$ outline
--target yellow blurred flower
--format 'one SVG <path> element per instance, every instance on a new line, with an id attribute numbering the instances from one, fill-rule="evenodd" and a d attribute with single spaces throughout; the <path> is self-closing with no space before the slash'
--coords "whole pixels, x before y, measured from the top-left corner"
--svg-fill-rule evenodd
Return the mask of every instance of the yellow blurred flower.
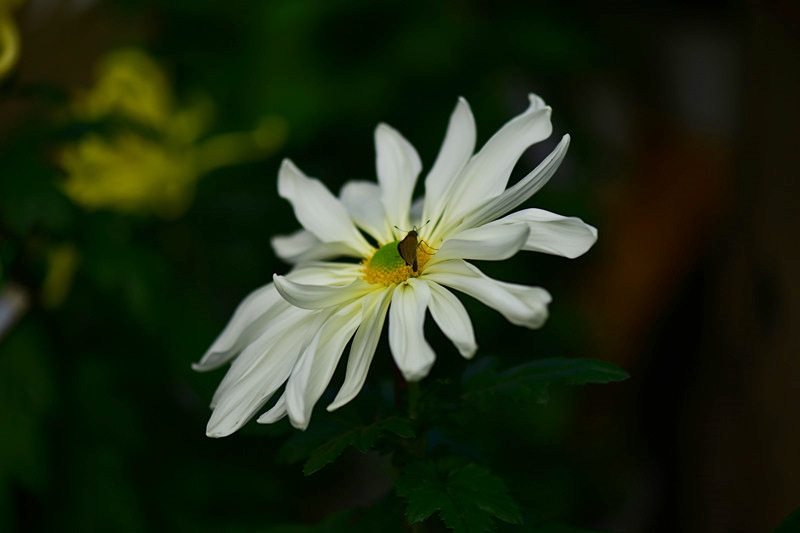
<path id="1" fill-rule="evenodd" d="M 222 134 L 200 140 L 209 128 L 213 107 L 209 99 L 199 98 L 190 106 L 178 108 L 167 75 L 156 62 L 142 52 L 133 48 L 111 52 L 98 64 L 95 86 L 75 97 L 69 109 L 72 119 L 84 122 L 117 121 L 115 133 L 104 135 L 92 133 L 59 150 L 58 161 L 67 174 L 62 190 L 75 202 L 89 209 L 107 208 L 129 213 L 154 213 L 167 218 L 180 216 L 192 202 L 197 178 L 217 168 L 267 156 L 283 144 L 286 134 L 286 122 L 276 117 L 265 118 L 254 131 Z"/>
<path id="2" fill-rule="evenodd" d="M 19 58 L 20 52 L 20 37 L 18 29 L 10 12 L 22 4 L 25 0 L 0 0 L 0 79 L 4 78 L 13 68 L 16 64 Z"/>
<path id="3" fill-rule="evenodd" d="M 79 142 L 63 149 L 60 155 L 60 162 L 70 178 L 63 184 L 63 191 L 75 202 L 89 209 L 108 207 L 125 212 L 138 212 L 151 210 L 163 216 L 177 216 L 187 208 L 190 202 L 196 177 L 191 160 L 191 149 L 175 150 L 162 144 L 128 132 L 113 139 L 107 139 L 94 134 L 86 136 Z"/>
<path id="4" fill-rule="evenodd" d="M 95 68 L 96 83 L 91 89 L 75 95 L 71 107 L 74 115 L 83 120 L 100 120 L 113 116 L 128 118 L 158 131 L 162 131 L 168 127 L 170 119 L 175 112 L 171 87 L 165 72 L 153 59 L 136 49 L 121 49 L 109 53 L 99 61 Z"/>
<path id="5" fill-rule="evenodd" d="M 47 271 L 41 287 L 41 296 L 42 304 L 45 308 L 52 309 L 60 306 L 65 300 L 67 296 L 80 260 L 79 252 L 73 244 L 66 243 L 53 246 L 46 253 Z"/>

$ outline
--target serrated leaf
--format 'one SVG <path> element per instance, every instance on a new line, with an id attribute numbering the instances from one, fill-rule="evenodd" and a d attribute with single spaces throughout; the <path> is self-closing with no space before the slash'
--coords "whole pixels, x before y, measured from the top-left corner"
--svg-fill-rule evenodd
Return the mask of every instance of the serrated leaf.
<path id="1" fill-rule="evenodd" d="M 548 390 L 551 385 L 581 385 L 590 383 L 599 384 L 625 380 L 630 377 L 628 373 L 612 363 L 591 359 L 576 359 L 557 357 L 536 360 L 498 373 L 492 365 L 484 364 L 481 370 L 467 372 L 463 382 L 464 398 L 481 401 L 494 395 L 532 395 L 539 401 L 546 402 Z"/>
<path id="2" fill-rule="evenodd" d="M 305 461 L 310 456 L 313 451 L 324 443 L 350 429 L 354 424 L 343 423 L 341 420 L 337 420 L 321 417 L 315 424 L 311 424 L 306 431 L 294 431 L 279 450 L 276 458 L 279 462 L 288 463 L 295 463 Z"/>
<path id="3" fill-rule="evenodd" d="M 776 528 L 771 533 L 794 533 L 800 531 L 800 507 L 793 512 Z"/>
<path id="4" fill-rule="evenodd" d="M 491 529 L 495 518 L 514 524 L 522 524 L 522 518 L 519 508 L 509 495 L 506 487 L 501 479 L 491 474 L 488 469 L 472 464 L 465 464 L 444 460 L 437 463 L 426 461 L 419 461 L 406 465 L 403 473 L 396 482 L 396 491 L 409 502 L 405 515 L 410 524 L 425 520 L 438 511 L 441 518 L 447 527 L 458 533 L 481 533 Z"/>
<path id="5" fill-rule="evenodd" d="M 412 438 L 416 436 L 410 419 L 401 417 L 391 417 L 379 422 L 379 424 L 382 430 L 390 432 L 402 438 Z"/>
<path id="6" fill-rule="evenodd" d="M 373 448 L 383 434 L 388 432 L 403 438 L 411 438 L 415 435 L 409 419 L 398 417 L 391 417 L 366 426 L 354 427 L 332 438 L 312 451 L 309 458 L 304 465 L 303 471 L 305 475 L 310 475 L 332 462 L 348 447 L 352 446 L 364 453 Z"/>

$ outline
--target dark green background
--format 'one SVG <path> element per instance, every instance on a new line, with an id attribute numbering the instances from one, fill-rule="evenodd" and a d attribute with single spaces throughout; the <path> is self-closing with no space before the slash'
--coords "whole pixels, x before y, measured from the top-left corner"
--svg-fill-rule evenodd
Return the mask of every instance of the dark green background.
<path id="1" fill-rule="evenodd" d="M 477 119 L 479 144 L 526 106 L 526 93 L 537 92 L 553 107 L 554 136 L 526 153 L 516 175 L 533 167 L 566 131 L 573 135 L 569 156 L 551 183 L 528 204 L 584 219 L 601 230 L 597 246 L 577 261 L 529 253 L 483 269 L 499 279 L 545 286 L 554 296 L 549 323 L 538 333 L 511 326 L 494 312 L 467 300 L 481 349 L 477 358 L 495 355 L 504 367 L 541 356 L 595 357 L 617 362 L 634 376 L 626 383 L 552 392 L 550 404 L 516 401 L 486 416 L 476 413 L 462 454 L 489 460 L 523 508 L 528 526 L 547 520 L 612 531 L 767 532 L 800 502 L 796 393 L 786 376 L 797 375 L 796 290 L 796 210 L 797 172 L 788 155 L 798 117 L 798 11 L 788 3 L 656 2 L 646 9 L 629 3 L 290 1 L 102 1 L 82 12 L 56 11 L 34 24 L 31 1 L 19 13 L 24 52 L 16 73 L 0 83 L 0 227 L 4 277 L 30 289 L 35 307 L 0 341 L 0 531 L 271 531 L 279 525 L 319 523 L 334 512 L 376 502 L 379 511 L 351 527 L 366 531 L 399 529 L 402 503 L 391 494 L 387 462 L 347 453 L 337 464 L 305 479 L 299 463 L 287 463 L 288 423 L 266 428 L 252 424 L 228 439 L 212 440 L 203 436 L 210 398 L 224 371 L 198 375 L 191 370 L 244 295 L 289 269 L 270 251 L 269 238 L 298 228 L 289 205 L 277 196 L 276 175 L 283 156 L 336 191 L 348 179 L 374 179 L 373 129 L 381 120 L 399 129 L 414 145 L 429 170 L 458 96 L 467 98 Z M 290 125 L 287 143 L 270 159 L 218 170 L 201 179 L 192 208 L 176 221 L 80 209 L 60 193 L 51 149 L 73 133 L 55 126 L 52 118 L 73 91 L 90 84 L 92 63 L 110 48 L 134 45 L 146 50 L 165 66 L 181 99 L 203 91 L 216 103 L 214 133 L 251 129 L 262 115 L 279 115 Z M 44 273 L 43 245 L 74 242 L 82 258 L 67 301 L 54 311 L 34 303 Z M 458 377 L 467 366 L 433 326 L 427 332 L 439 355 L 430 381 Z M 386 340 L 381 341 L 365 395 L 348 408 L 354 412 L 393 383 Z M 310 425 L 324 427 L 327 415 L 318 409 Z"/>

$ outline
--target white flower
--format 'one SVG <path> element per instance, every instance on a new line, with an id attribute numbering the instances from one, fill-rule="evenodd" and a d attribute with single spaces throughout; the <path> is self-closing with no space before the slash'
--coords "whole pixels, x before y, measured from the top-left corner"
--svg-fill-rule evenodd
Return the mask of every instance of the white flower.
<path id="1" fill-rule="evenodd" d="M 303 229 L 290 236 L 276 237 L 271 241 L 278 256 L 297 266 L 286 276 L 274 275 L 274 282 L 255 291 L 240 304 L 226 328 L 194 369 L 204 371 L 234 360 L 212 400 L 213 413 L 206 429 L 209 437 L 227 436 L 241 427 L 286 384 L 282 395 L 257 421 L 270 424 L 288 415 L 293 427 L 306 429 L 314 406 L 326 389 L 347 343 L 353 339 L 348 358 L 345 381 L 328 410 L 335 410 L 352 400 L 362 388 L 388 312 L 390 350 L 406 381 L 417 381 L 428 375 L 436 356 L 422 334 L 426 311 L 466 359 L 478 350 L 468 312 L 449 289 L 456 289 L 495 309 L 514 324 L 534 329 L 544 325 L 550 294 L 544 289 L 493 280 L 465 260 L 504 260 L 525 249 L 574 258 L 586 252 L 596 241 L 597 230 L 576 218 L 568 218 L 538 209 L 526 209 L 507 215 L 548 182 L 564 157 L 570 140 L 566 134 L 552 153 L 535 169 L 507 190 L 509 174 L 524 150 L 551 135 L 550 109 L 537 95 L 529 95 L 530 107 L 505 125 L 473 156 L 476 134 L 470 107 L 460 98 L 451 117 L 442 149 L 425 180 L 425 196 L 412 204 L 412 194 L 422 165 L 414 147 L 395 130 L 381 123 L 375 131 L 378 182 L 355 181 L 345 184 L 338 199 L 317 179 L 307 177 L 288 160 L 282 163 L 278 180 L 279 194 L 290 202 Z M 406 262 L 397 249 L 412 227 L 420 234 L 415 248 L 413 238 L 404 243 Z M 362 263 L 324 261 L 343 256 L 360 258 Z"/>

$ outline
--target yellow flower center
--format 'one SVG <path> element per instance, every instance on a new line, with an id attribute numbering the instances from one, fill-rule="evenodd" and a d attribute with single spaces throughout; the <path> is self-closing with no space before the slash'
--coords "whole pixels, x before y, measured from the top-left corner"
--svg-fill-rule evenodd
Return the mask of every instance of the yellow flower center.
<path id="1" fill-rule="evenodd" d="M 398 245 L 401 241 L 394 241 L 380 247 L 374 254 L 363 262 L 363 272 L 362 279 L 373 284 L 398 284 L 406 281 L 411 277 L 418 277 L 435 251 L 423 241 L 419 241 L 416 252 L 417 256 L 417 272 L 412 271 L 412 266 L 407 265 L 398 252 Z"/>

